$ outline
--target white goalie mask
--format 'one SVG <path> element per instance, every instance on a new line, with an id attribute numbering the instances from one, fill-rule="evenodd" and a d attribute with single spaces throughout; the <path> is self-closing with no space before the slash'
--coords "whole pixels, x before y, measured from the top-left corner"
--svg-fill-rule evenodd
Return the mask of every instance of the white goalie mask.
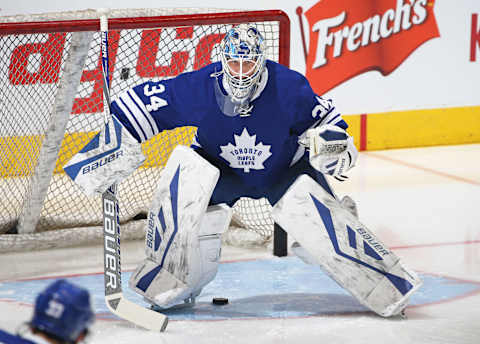
<path id="1" fill-rule="evenodd" d="M 221 44 L 221 59 L 224 77 L 230 89 L 229 95 L 233 103 L 238 104 L 244 104 L 248 105 L 248 103 L 255 92 L 259 83 L 266 64 L 265 49 L 265 43 L 263 37 L 255 27 L 244 24 L 242 24 L 228 31 Z"/>

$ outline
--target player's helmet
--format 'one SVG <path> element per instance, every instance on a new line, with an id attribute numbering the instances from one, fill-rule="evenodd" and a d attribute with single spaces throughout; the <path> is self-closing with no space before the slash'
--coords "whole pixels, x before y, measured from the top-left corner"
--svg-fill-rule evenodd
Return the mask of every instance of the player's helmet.
<path id="1" fill-rule="evenodd" d="M 37 296 L 34 310 L 34 314 L 30 325 L 34 328 L 67 342 L 74 342 L 78 339 L 79 335 L 86 331 L 93 322 L 94 318 L 94 314 L 91 305 L 89 292 L 85 289 L 81 288 L 62 279 L 56 281 L 49 286 L 41 293 Z"/>
<path id="2" fill-rule="evenodd" d="M 255 27 L 243 24 L 233 28 L 227 32 L 221 44 L 221 60 L 224 75 L 231 91 L 232 101 L 236 103 L 246 103 L 254 93 L 259 82 L 266 63 L 265 50 L 265 43 L 263 37 Z"/>

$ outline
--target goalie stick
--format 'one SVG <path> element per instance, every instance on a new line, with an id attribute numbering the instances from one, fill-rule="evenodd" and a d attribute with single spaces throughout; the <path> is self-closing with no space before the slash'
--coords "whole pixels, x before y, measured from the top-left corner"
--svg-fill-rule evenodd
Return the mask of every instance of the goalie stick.
<path id="1" fill-rule="evenodd" d="M 119 317 L 146 329 L 163 332 L 168 324 L 168 319 L 166 315 L 150 310 L 130 301 L 123 296 L 121 281 L 121 264 L 119 210 L 118 200 L 116 196 L 117 188 L 116 182 L 102 194 L 103 215 L 104 221 L 103 226 L 104 248 L 104 273 L 105 301 L 107 306 L 111 312 Z M 109 77 L 108 42 L 108 18 L 103 14 L 100 18 L 101 42 L 102 72 L 104 80 L 103 87 L 103 91 L 107 105 L 105 109 L 105 125 L 108 125 L 111 114 L 110 110 Z"/>

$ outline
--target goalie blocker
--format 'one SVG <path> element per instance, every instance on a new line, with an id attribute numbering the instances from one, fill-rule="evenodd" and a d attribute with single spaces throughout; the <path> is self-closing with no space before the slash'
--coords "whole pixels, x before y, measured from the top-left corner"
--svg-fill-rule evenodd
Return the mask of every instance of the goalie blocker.
<path id="1" fill-rule="evenodd" d="M 69 177 L 77 184 L 86 195 L 92 196 L 96 193 L 102 194 L 113 184 L 120 182 L 132 173 L 144 162 L 145 158 L 141 150 L 141 146 L 123 126 L 121 123 L 112 116 L 110 116 L 109 121 L 101 131 L 86 145 L 64 166 L 64 170 Z"/>
<path id="2" fill-rule="evenodd" d="M 341 286 L 347 290 L 361 303 L 379 315 L 387 317 L 399 314 L 406 306 L 410 296 L 423 284 L 416 273 L 404 266 L 398 257 L 381 242 L 353 215 L 311 178 L 303 174 L 293 183 L 282 198 L 275 206 L 273 210 L 273 219 L 303 247 L 303 253 L 301 257 L 304 261 L 318 265 Z"/>

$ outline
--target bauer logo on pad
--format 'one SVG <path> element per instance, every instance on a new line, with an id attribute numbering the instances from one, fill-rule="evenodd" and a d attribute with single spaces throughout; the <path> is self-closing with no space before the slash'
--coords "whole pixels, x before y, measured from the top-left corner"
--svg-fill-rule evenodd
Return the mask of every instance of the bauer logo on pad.
<path id="1" fill-rule="evenodd" d="M 345 250 L 340 247 L 330 211 L 330 210 L 311 194 L 310 195 L 317 210 L 328 233 L 328 237 L 332 243 L 335 253 L 344 258 L 350 260 L 367 268 L 385 276 L 403 296 L 406 294 L 414 287 L 410 282 L 403 278 L 384 271 L 380 265 L 376 266 L 372 263 L 363 261 L 352 255 L 348 254 Z M 366 249 L 364 245 L 365 254 L 377 260 L 382 260 L 382 255 L 388 255 L 389 251 L 382 247 L 379 249 L 374 250 L 369 244 Z M 350 232 L 349 234 L 349 241 L 352 248 L 358 249 L 351 239 Z"/>
<path id="2" fill-rule="evenodd" d="M 132 173 L 136 168 L 142 164 L 145 159 L 141 150 L 141 146 L 119 122 L 113 116 L 103 130 L 99 133 L 86 145 L 64 166 L 64 170 L 69 177 L 88 195 L 92 195 L 95 193 L 103 193 L 109 186 L 122 180 Z"/>
<path id="3" fill-rule="evenodd" d="M 162 259 L 162 264 L 167 253 L 169 245 L 173 240 L 178 230 L 178 187 L 180 172 L 180 166 L 179 166 L 169 186 L 170 196 L 170 210 L 164 211 L 164 204 L 161 204 L 158 212 L 150 210 L 148 217 L 148 224 L 146 238 L 146 243 L 149 248 L 157 252 L 165 236 L 168 228 L 165 213 L 169 214 L 171 211 L 172 217 L 173 230 L 167 244 L 164 255 Z M 159 225 L 161 229 L 161 233 L 159 230 Z"/>
<path id="4" fill-rule="evenodd" d="M 151 284 L 154 278 L 156 277 L 163 267 L 170 247 L 178 231 L 178 190 L 180 170 L 180 166 L 179 166 L 169 186 L 170 196 L 170 202 L 173 224 L 173 228 L 167 243 L 163 242 L 165 246 L 162 258 L 160 264 L 158 265 L 152 270 L 146 274 L 137 282 L 136 287 L 145 292 Z M 163 207 L 161 203 L 160 207 L 158 221 L 159 219 L 164 235 L 167 227 L 163 213 Z M 154 244 L 155 248 L 155 251 L 157 251 L 162 241 L 156 226 L 155 227 L 155 232 L 158 233 L 158 238 L 156 235 Z M 151 228 L 149 223 L 147 237 L 147 246 L 148 244 L 149 236 L 151 236 L 150 232 Z M 157 244 L 157 240 L 159 240 Z"/>
<path id="5" fill-rule="evenodd" d="M 64 168 L 65 171 L 74 181 L 78 174 L 87 174 L 111 162 L 121 156 L 123 152 L 120 148 L 122 140 L 121 124 L 114 120 L 113 121 L 113 129 L 111 121 L 102 132 L 99 133 L 88 143 L 82 149 L 77 155 L 84 154 L 85 159 L 75 162 L 78 159 L 72 159 Z"/>

